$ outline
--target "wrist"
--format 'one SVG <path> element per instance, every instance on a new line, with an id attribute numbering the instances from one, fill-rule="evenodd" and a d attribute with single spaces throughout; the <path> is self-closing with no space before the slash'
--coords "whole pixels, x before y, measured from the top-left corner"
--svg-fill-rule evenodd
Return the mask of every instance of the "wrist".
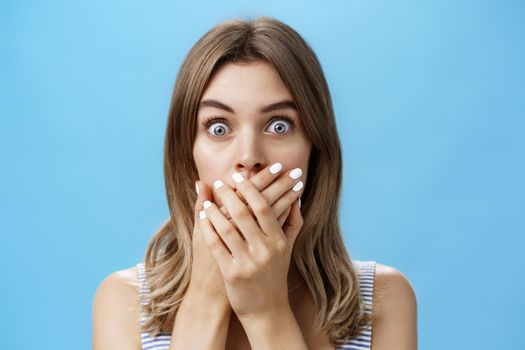
<path id="1" fill-rule="evenodd" d="M 191 311 L 200 313 L 205 312 L 212 314 L 220 313 L 221 314 L 225 313 L 230 314 L 232 310 L 230 305 L 228 301 L 220 298 L 207 296 L 201 293 L 186 293 L 184 296 L 180 307 Z"/>
<path id="2" fill-rule="evenodd" d="M 295 316 L 289 304 L 276 308 L 268 309 L 263 312 L 256 314 L 247 315 L 238 317 L 239 321 L 244 325 L 242 326 L 253 327 L 275 324 L 275 320 L 280 320 L 284 319 L 289 320 L 296 317 Z"/>
<path id="3" fill-rule="evenodd" d="M 281 309 L 278 313 L 276 310 L 252 317 L 247 317 L 243 319 L 239 319 L 245 331 L 253 350 L 261 350 L 281 348 L 296 349 L 305 350 L 307 347 L 301 330 L 293 312 L 290 307 Z"/>
<path id="4" fill-rule="evenodd" d="M 208 298 L 195 294 L 186 294 L 183 298 L 176 315 L 172 333 L 172 338 L 169 349 L 216 349 L 220 348 L 224 349 L 226 343 L 229 324 L 231 313 L 231 308 L 223 302 L 212 298 Z"/>

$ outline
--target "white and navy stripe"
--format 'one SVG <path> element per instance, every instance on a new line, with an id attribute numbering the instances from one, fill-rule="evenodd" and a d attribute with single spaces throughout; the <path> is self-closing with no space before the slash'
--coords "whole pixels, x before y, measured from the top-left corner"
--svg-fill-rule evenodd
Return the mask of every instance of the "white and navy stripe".
<path id="1" fill-rule="evenodd" d="M 364 303 L 368 304 L 369 308 L 365 312 L 370 315 L 372 309 L 373 293 L 376 261 L 358 261 L 354 260 L 353 263 L 357 271 L 359 276 L 360 290 Z M 335 350 L 341 350 L 345 349 L 350 350 L 370 350 L 371 348 L 372 326 L 369 326 L 363 330 L 356 336 L 340 346 Z"/>
<path id="2" fill-rule="evenodd" d="M 355 267 L 358 273 L 361 292 L 364 302 L 370 305 L 370 311 L 372 306 L 375 269 L 376 261 L 353 261 Z M 141 332 L 142 350 L 168 350 L 172 333 L 161 333 L 156 337 L 152 337 L 148 332 Z M 372 333 L 372 327 L 371 326 L 363 330 L 359 335 L 340 345 L 336 350 L 370 350 Z M 143 296 L 149 290 L 146 284 L 145 266 L 142 262 L 137 264 L 138 273 L 139 289 L 140 298 L 142 307 L 148 303 Z M 145 322 L 147 317 L 144 312 L 141 306 L 141 317 L 140 322 L 142 326 Z M 368 309 L 367 313 L 371 313 Z"/>

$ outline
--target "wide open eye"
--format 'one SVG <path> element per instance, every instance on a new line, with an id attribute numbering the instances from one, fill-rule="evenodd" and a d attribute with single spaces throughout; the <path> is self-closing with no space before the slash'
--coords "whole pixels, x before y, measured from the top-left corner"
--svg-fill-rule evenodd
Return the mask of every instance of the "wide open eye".
<path id="1" fill-rule="evenodd" d="M 212 117 L 208 119 L 203 121 L 202 124 L 210 135 L 217 137 L 222 137 L 229 131 L 226 129 L 230 129 L 229 122 L 225 118 L 217 117 Z M 275 132 L 271 133 L 278 134 L 286 134 L 290 132 L 295 128 L 295 124 L 292 118 L 288 116 L 284 115 L 278 115 L 280 116 L 275 116 L 270 120 L 270 124 L 268 128 L 274 128 Z M 288 124 L 288 129 L 286 129 L 286 124 Z"/>
<path id="2" fill-rule="evenodd" d="M 229 128 L 227 121 L 223 118 L 218 118 L 214 117 L 204 121 L 202 124 L 207 130 L 207 132 L 214 136 L 220 137 L 224 135 L 227 131 L 225 129 Z"/>
<path id="3" fill-rule="evenodd" d="M 277 116 L 273 118 L 269 127 L 271 128 L 273 126 L 277 134 L 286 134 L 286 133 L 291 131 L 294 127 L 294 123 L 292 119 L 290 117 L 286 116 Z M 286 127 L 287 123 L 288 125 L 288 130 Z"/>

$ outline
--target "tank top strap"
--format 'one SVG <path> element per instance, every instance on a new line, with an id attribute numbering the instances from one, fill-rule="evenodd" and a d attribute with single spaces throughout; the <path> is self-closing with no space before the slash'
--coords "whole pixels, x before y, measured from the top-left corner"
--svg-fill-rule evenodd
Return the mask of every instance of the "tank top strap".
<path id="1" fill-rule="evenodd" d="M 141 306 L 140 318 L 141 332 L 141 344 L 143 350 L 168 350 L 171 338 L 171 334 L 165 333 L 160 333 L 154 338 L 150 333 L 146 332 L 142 329 L 148 317 L 144 310 L 144 306 L 148 304 L 149 302 L 145 296 L 146 293 L 150 291 L 147 283 L 146 276 L 145 263 L 141 262 L 136 264 L 137 268 L 137 277 L 139 288 L 139 298 Z"/>
<path id="2" fill-rule="evenodd" d="M 358 273 L 360 286 L 361 295 L 365 303 L 372 305 L 373 299 L 373 293 L 375 273 L 376 261 L 354 261 L 354 265 Z"/>
<path id="3" fill-rule="evenodd" d="M 147 287 L 146 276 L 145 266 L 144 262 L 141 262 L 136 265 L 137 267 L 137 277 L 139 289 L 139 298 L 141 306 L 141 318 L 140 322 L 142 326 L 145 322 L 146 318 L 144 312 L 143 307 L 148 304 L 147 299 L 146 301 L 145 295 L 148 291 L 149 293 L 149 288 Z"/>
<path id="4" fill-rule="evenodd" d="M 370 305 L 365 311 L 365 313 L 370 314 L 373 306 L 373 292 L 376 261 L 367 261 L 353 260 L 353 264 L 358 274 L 360 289 L 360 294 L 364 303 Z M 365 328 L 356 336 L 346 342 L 335 350 L 371 350 L 372 325 L 370 325 Z"/>

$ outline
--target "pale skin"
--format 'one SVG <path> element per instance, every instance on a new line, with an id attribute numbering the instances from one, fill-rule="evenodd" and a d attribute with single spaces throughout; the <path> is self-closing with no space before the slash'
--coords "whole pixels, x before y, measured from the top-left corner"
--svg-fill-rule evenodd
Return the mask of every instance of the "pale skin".
<path id="1" fill-rule="evenodd" d="M 217 101 L 230 108 L 229 112 L 216 103 L 203 104 L 199 109 L 193 153 L 199 176 L 199 197 L 195 207 L 194 254 L 199 255 L 198 264 L 191 268 L 196 271 L 206 271 L 206 279 L 197 279 L 204 274 L 194 273 L 188 289 L 188 300 L 201 300 L 208 298 L 225 307 L 208 317 L 226 320 L 226 326 L 217 332 L 215 345 L 217 349 L 263 349 L 278 348 L 299 349 L 332 349 L 327 336 L 313 329 L 314 304 L 305 283 L 288 295 L 288 289 L 303 281 L 290 258 L 294 243 L 303 221 L 297 200 L 305 188 L 295 191 L 291 188 L 301 180 L 306 185 L 307 169 L 311 145 L 303 130 L 298 112 L 288 104 L 282 105 L 277 110 L 262 112 L 264 107 L 280 101 L 293 100 L 276 71 L 267 63 L 260 61 L 247 64 L 226 64 L 215 73 L 201 101 Z M 95 296 L 93 308 L 93 348 L 98 350 L 109 349 L 140 349 L 139 305 L 136 267 L 111 273 L 100 285 Z M 373 306 L 375 315 L 372 336 L 372 349 L 417 349 L 417 305 L 414 291 L 407 278 L 399 271 L 386 265 L 376 264 Z M 282 164 L 282 171 L 272 175 L 268 170 L 275 163 Z M 288 175 L 295 168 L 302 169 L 302 176 L 292 180 Z M 204 127 L 201 123 L 211 117 L 223 118 Z M 235 173 L 241 174 L 244 180 L 237 184 L 231 176 Z M 171 342 L 176 344 L 175 327 L 183 327 L 182 322 L 176 322 Z M 285 119 L 272 117 L 284 114 L 293 120 L 293 125 Z M 223 185 L 218 188 L 213 187 L 216 180 L 221 180 Z M 206 208 L 201 207 L 206 199 L 212 204 Z M 200 220 L 199 214 L 202 209 L 207 215 Z M 210 295 L 205 295 L 202 290 L 212 291 Z M 182 303 L 189 309 L 191 303 Z M 173 343 L 170 349 L 178 348 Z"/>

